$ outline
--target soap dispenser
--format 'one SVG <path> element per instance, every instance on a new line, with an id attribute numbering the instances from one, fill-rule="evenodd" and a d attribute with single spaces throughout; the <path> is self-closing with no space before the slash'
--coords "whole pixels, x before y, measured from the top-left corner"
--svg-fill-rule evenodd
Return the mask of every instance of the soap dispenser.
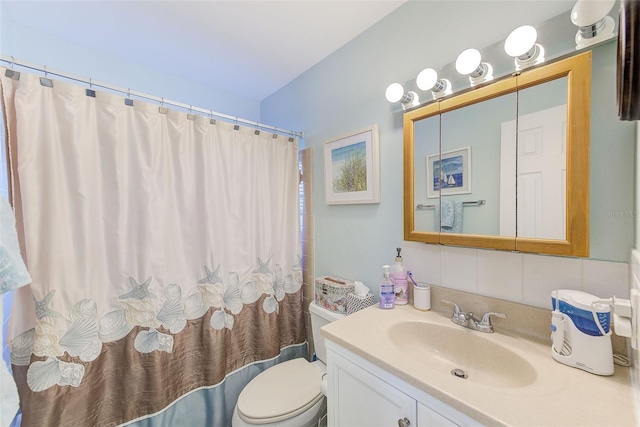
<path id="1" fill-rule="evenodd" d="M 407 273 L 402 263 L 401 248 L 396 248 L 397 256 L 393 265 L 391 266 L 390 277 L 394 285 L 395 304 L 402 305 L 406 305 L 408 302 L 408 286 Z"/>
<path id="2" fill-rule="evenodd" d="M 394 294 L 394 286 L 390 278 L 389 265 L 384 265 L 383 268 L 384 271 L 383 278 L 380 284 L 380 294 L 379 307 L 382 309 L 393 309 L 395 305 L 394 302 L 395 295 Z"/>

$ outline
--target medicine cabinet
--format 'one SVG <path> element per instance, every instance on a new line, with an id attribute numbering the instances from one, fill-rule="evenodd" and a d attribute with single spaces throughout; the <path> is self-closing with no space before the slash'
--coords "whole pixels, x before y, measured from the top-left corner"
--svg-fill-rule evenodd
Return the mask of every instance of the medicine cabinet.
<path id="1" fill-rule="evenodd" d="M 405 113 L 403 121 L 404 143 L 404 240 L 430 243 L 546 254 L 589 257 L 589 169 L 591 82 L 591 52 L 589 51 L 514 74 Z"/>

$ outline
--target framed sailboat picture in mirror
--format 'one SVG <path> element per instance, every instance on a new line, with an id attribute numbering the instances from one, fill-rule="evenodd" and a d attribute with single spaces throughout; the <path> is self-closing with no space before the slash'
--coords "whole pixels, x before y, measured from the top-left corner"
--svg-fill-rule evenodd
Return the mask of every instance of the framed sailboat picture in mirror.
<path id="1" fill-rule="evenodd" d="M 464 147 L 459 149 L 448 151 L 427 156 L 427 198 L 436 198 L 442 195 L 466 194 L 471 193 L 471 147 Z"/>

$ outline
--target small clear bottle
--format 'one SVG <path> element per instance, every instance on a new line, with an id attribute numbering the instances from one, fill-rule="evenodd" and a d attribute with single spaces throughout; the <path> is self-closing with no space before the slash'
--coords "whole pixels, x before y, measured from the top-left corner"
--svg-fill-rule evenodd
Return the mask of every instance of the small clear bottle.
<path id="1" fill-rule="evenodd" d="M 395 306 L 394 299 L 395 301 L 394 287 L 393 283 L 390 278 L 389 265 L 385 265 L 382 267 L 384 271 L 383 279 L 380 284 L 380 296 L 379 307 L 382 309 L 393 309 Z"/>

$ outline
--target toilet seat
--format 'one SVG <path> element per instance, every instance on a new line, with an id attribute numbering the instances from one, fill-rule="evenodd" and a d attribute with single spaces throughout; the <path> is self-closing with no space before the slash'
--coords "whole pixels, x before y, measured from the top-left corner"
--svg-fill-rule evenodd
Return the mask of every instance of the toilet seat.
<path id="1" fill-rule="evenodd" d="M 323 373 L 305 359 L 297 358 L 276 365 L 264 371 L 254 378 L 243 390 L 238 398 L 237 409 L 238 414 L 243 421 L 252 424 L 262 424 L 273 423 L 289 419 L 306 411 L 313 406 L 324 397 L 320 390 L 320 385 Z"/>

